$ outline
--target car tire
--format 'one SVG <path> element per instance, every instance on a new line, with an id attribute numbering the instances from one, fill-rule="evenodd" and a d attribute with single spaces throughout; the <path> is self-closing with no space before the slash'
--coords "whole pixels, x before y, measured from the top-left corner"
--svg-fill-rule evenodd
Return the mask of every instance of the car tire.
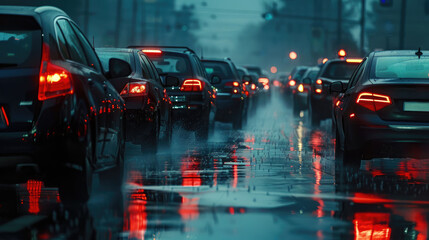
<path id="1" fill-rule="evenodd" d="M 159 136 L 160 123 L 159 122 L 159 115 L 157 112 L 154 114 L 155 118 L 153 121 L 153 123 L 154 127 L 151 130 L 149 136 L 145 139 L 142 140 L 141 147 L 141 152 L 143 153 L 156 154 L 158 150 Z"/>
<path id="2" fill-rule="evenodd" d="M 341 163 L 344 167 L 348 168 L 352 167 L 353 168 L 360 168 L 361 163 L 362 159 L 362 151 L 360 150 L 348 150 L 347 147 L 347 141 L 346 139 L 342 146 L 341 141 L 339 137 L 339 133 L 337 128 L 336 134 L 336 138 L 335 155 L 336 159 L 341 162 Z"/>
<path id="3" fill-rule="evenodd" d="M 59 191 L 62 201 L 66 203 L 82 202 L 86 202 L 90 197 L 92 190 L 93 176 L 93 172 L 92 165 L 95 155 L 94 147 L 93 143 L 94 143 L 92 135 L 91 124 L 88 124 L 85 139 L 84 141 L 79 143 L 80 149 L 76 154 L 70 157 L 78 157 L 80 160 L 82 169 L 78 170 L 73 168 L 66 168 L 63 176 L 60 176 L 59 183 Z"/>

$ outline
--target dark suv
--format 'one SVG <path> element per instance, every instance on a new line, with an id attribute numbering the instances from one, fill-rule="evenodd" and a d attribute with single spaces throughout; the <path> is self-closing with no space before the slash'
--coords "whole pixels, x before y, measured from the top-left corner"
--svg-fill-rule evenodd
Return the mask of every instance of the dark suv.
<path id="1" fill-rule="evenodd" d="M 149 152 L 156 153 L 158 148 L 159 141 L 168 148 L 170 144 L 172 132 L 171 109 L 171 103 L 163 84 L 154 65 L 141 51 L 136 49 L 98 48 L 96 50 L 105 69 L 108 69 L 109 60 L 113 58 L 121 59 L 127 62 L 131 65 L 131 74 L 125 77 L 110 79 L 111 83 L 124 99 L 126 104 L 127 140 L 140 145 L 142 152 Z"/>
<path id="2" fill-rule="evenodd" d="M 195 131 L 197 138 L 201 140 L 207 140 L 209 131 L 210 119 L 210 113 L 215 110 L 215 101 L 214 103 L 215 94 L 214 89 L 209 81 L 199 58 L 194 51 L 186 47 L 144 46 L 133 46 L 129 47 L 139 49 L 148 56 L 155 66 L 167 85 L 172 86 L 166 88 L 172 104 L 172 116 L 174 122 L 179 122 L 185 129 Z"/>
<path id="3" fill-rule="evenodd" d="M 359 64 L 363 60 L 359 59 L 334 59 L 326 62 L 321 68 L 317 77 L 311 84 L 311 90 L 309 94 L 308 109 L 309 107 L 309 118 L 311 125 L 315 126 L 319 126 L 321 120 L 328 119 L 332 117 L 332 113 L 333 99 L 336 97 L 330 93 L 330 84 L 336 81 L 341 81 L 346 84 L 354 71 Z"/>
<path id="4" fill-rule="evenodd" d="M 213 84 L 216 89 L 216 101 L 217 107 L 215 115 L 215 120 L 225 122 L 232 122 L 234 129 L 241 129 L 244 121 L 246 121 L 247 115 L 247 103 L 246 86 L 240 77 L 234 64 L 229 58 L 221 60 L 219 59 L 213 59 L 203 60 L 203 65 L 207 74 L 212 77 L 217 77 L 220 81 Z"/>
<path id="5" fill-rule="evenodd" d="M 0 6 L 0 96 L 0 161 L 2 182 L 23 181 L 30 177 L 42 177 L 47 185 L 59 185 L 62 199 L 88 200 L 91 192 L 93 171 L 107 170 L 100 173 L 103 184 L 120 186 L 122 184 L 124 152 L 124 127 L 123 116 L 124 102 L 112 85 L 106 79 L 98 58 L 90 44 L 74 22 L 61 10 L 51 7 L 12 7 Z M 128 64 L 118 59 L 113 59 L 109 67 L 127 74 Z"/>

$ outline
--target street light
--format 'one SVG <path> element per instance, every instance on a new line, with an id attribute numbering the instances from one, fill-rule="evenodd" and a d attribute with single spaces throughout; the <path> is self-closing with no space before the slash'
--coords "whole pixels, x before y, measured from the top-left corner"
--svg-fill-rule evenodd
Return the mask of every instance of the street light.
<path id="1" fill-rule="evenodd" d="M 289 54 L 290 59 L 293 60 L 297 59 L 297 53 L 293 51 L 292 50 Z"/>

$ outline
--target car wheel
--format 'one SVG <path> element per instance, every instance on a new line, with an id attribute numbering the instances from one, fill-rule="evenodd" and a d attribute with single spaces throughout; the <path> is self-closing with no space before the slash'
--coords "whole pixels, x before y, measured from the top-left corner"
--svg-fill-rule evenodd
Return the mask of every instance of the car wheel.
<path id="1" fill-rule="evenodd" d="M 142 140 L 141 147 L 141 152 L 143 153 L 156 154 L 158 150 L 159 136 L 159 130 L 160 126 L 159 119 L 159 114 L 157 113 L 155 113 L 155 118 L 153 122 L 154 124 L 152 125 L 154 125 L 149 135 L 146 139 Z"/>
<path id="2" fill-rule="evenodd" d="M 66 169 L 65 174 L 61 178 L 59 182 L 59 190 L 61 198 L 65 202 L 86 202 L 90 197 L 92 191 L 93 175 L 93 170 L 91 164 L 93 162 L 95 155 L 91 128 L 91 124 L 88 124 L 87 127 L 85 140 L 79 144 L 81 149 L 70 157 L 77 157 L 81 163 L 81 169 L 69 168 Z"/>
<path id="3" fill-rule="evenodd" d="M 124 134 L 124 129 L 123 129 L 118 138 L 118 143 L 120 147 L 119 146 L 118 152 L 116 156 L 116 165 L 114 168 L 101 172 L 99 175 L 101 186 L 103 186 L 103 189 L 116 191 L 120 191 L 122 186 L 124 174 L 125 143 Z"/>

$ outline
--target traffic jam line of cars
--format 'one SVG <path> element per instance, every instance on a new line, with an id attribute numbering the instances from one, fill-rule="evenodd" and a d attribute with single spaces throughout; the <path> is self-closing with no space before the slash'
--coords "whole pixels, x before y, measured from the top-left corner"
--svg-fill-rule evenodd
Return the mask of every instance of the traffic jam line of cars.
<path id="1" fill-rule="evenodd" d="M 47 186 L 58 186 L 63 201 L 86 201 L 90 198 L 93 174 L 98 173 L 102 184 L 111 190 L 120 189 L 124 176 L 124 163 L 125 141 L 140 145 L 143 152 L 156 153 L 159 147 L 169 147 L 171 143 L 173 126 L 177 124 L 188 130 L 194 131 L 197 141 L 207 141 L 214 121 L 231 122 L 234 129 L 241 129 L 246 122 L 248 114 L 269 97 L 269 81 L 258 67 L 236 67 L 230 58 L 200 60 L 193 50 L 186 47 L 156 46 L 131 46 L 127 48 L 94 48 L 73 20 L 62 10 L 52 7 L 24 7 L 0 6 L 0 15 L 0 98 L 0 167 L 2 182 L 18 182 L 33 178 L 42 178 Z"/>
<path id="2" fill-rule="evenodd" d="M 331 119 L 333 132 L 336 140 L 336 161 L 351 167 L 359 167 L 362 160 L 367 160 L 375 158 L 402 158 L 406 157 L 427 158 L 429 154 L 426 150 L 429 145 L 429 70 L 429 52 L 418 50 L 402 50 L 373 52 L 363 59 L 357 59 L 347 58 L 345 50 L 340 50 L 338 59 L 326 60 L 317 66 L 311 67 L 301 66 L 295 67 L 289 76 L 283 75 L 279 77 L 282 84 L 281 90 L 287 101 L 291 103 L 295 115 L 303 118 L 302 111 L 308 111 L 308 121 L 311 126 L 318 128 L 322 120 Z"/>

